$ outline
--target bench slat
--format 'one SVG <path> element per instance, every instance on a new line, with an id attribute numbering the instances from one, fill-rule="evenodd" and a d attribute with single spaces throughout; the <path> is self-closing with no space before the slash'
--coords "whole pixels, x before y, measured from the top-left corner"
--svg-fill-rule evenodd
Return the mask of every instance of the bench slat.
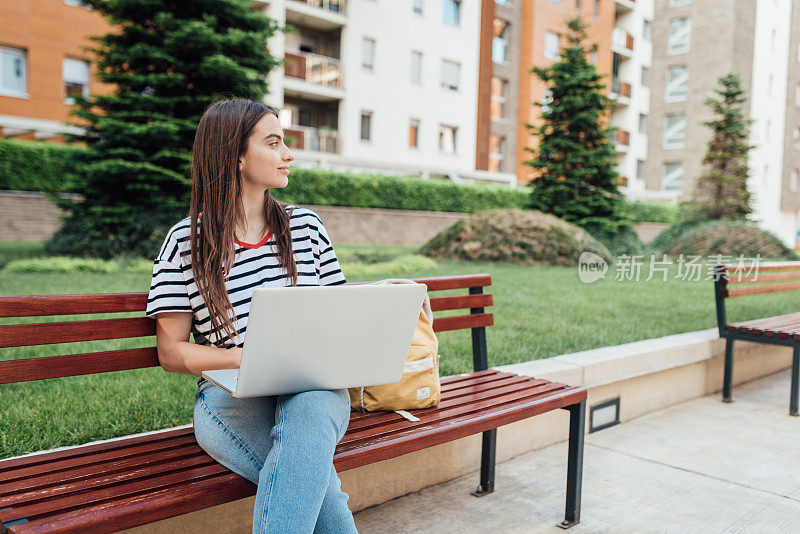
<path id="1" fill-rule="evenodd" d="M 493 306 L 493 294 L 476 294 L 474 295 L 447 297 L 439 297 L 431 298 L 430 301 L 432 311 L 438 311 L 456 309 L 466 309 Z"/>
<path id="2" fill-rule="evenodd" d="M 2 474 L 2 486 L 6 492 L 16 488 L 15 484 L 27 485 L 32 477 L 50 477 L 57 482 L 64 472 L 90 465 L 94 466 L 98 469 L 110 462 L 123 461 L 145 455 L 154 454 L 166 454 L 172 450 L 195 446 L 196 442 L 193 433 L 182 436 L 178 436 L 165 440 L 152 440 L 115 450 L 104 451 L 91 454 L 83 454 L 61 459 L 53 460 L 47 463 L 47 474 L 42 474 L 41 465 L 27 466 L 11 470 L 7 469 Z M 82 447 L 77 447 L 76 451 L 81 451 Z"/>
<path id="3" fill-rule="evenodd" d="M 800 289 L 800 282 L 789 282 L 785 283 L 766 285 L 742 287 L 724 290 L 724 296 L 728 298 L 733 298 L 743 296 L 762 294 L 796 290 Z"/>
<path id="4" fill-rule="evenodd" d="M 0 317 L 14 317 L 109 313 L 144 311 L 146 306 L 148 293 L 143 292 L 135 293 L 47 295 L 34 295 L 0 296 Z"/>
<path id="5" fill-rule="evenodd" d="M 166 442 L 172 439 L 194 434 L 193 427 L 158 431 L 144 435 L 111 440 L 58 450 L 32 454 L 15 458 L 0 460 L 0 481 L 9 480 L 9 473 L 17 469 L 28 466 L 42 466 L 49 465 L 51 461 L 88 456 L 97 453 L 124 450 L 140 444 Z"/>
<path id="6" fill-rule="evenodd" d="M 147 317 L 120 318 L 59 322 L 7 325 L 0 326 L 0 348 L 100 340 L 141 337 L 155 335 L 155 321 Z"/>
<path id="7" fill-rule="evenodd" d="M 487 273 L 482 274 L 450 276 L 435 277 L 413 280 L 418 283 L 424 283 L 427 287 L 429 291 L 435 291 L 453 289 L 464 289 L 472 287 L 483 287 L 491 285 L 491 275 Z"/>
<path id="8" fill-rule="evenodd" d="M 395 434 L 389 439 L 364 444 L 356 448 L 339 452 L 334 457 L 334 463 L 338 471 L 343 471 L 408 453 L 492 429 L 559 408 L 571 405 L 586 399 L 586 389 L 581 387 L 567 388 L 555 391 L 552 395 L 544 395 L 529 399 L 524 399 L 499 407 L 494 410 L 489 409 L 445 421 L 441 425 L 428 428 L 414 428 L 404 432 Z"/>
<path id="9" fill-rule="evenodd" d="M 459 395 L 450 396 L 440 402 L 438 406 L 429 408 L 410 411 L 413 415 L 419 418 L 422 425 L 429 415 L 434 415 L 438 418 L 451 415 L 479 400 L 487 400 L 514 393 L 529 393 L 534 383 L 530 382 L 526 377 L 515 377 L 515 379 L 505 381 L 497 385 L 483 386 L 461 390 Z M 408 428 L 410 422 L 404 418 L 398 416 L 391 419 L 377 417 L 354 423 L 349 429 L 341 443 L 347 443 L 358 440 L 360 436 L 374 437 L 390 432 L 395 429 L 401 429 Z M 535 385 L 541 386 L 548 383 L 543 380 L 538 380 Z"/>
<path id="10" fill-rule="evenodd" d="M 452 403 L 445 401 L 441 403 L 439 408 L 411 412 L 421 420 L 414 422 L 405 420 L 386 424 L 376 428 L 346 434 L 340 443 L 340 447 L 345 450 L 364 446 L 368 442 L 387 438 L 396 433 L 403 433 L 418 427 L 427 427 L 434 423 L 440 423 L 467 414 L 485 410 L 495 409 L 503 404 L 516 401 L 525 398 L 543 395 L 555 390 L 563 389 L 563 385 L 556 383 L 543 383 L 537 382 L 537 386 L 528 388 L 523 387 L 510 388 L 510 391 L 501 391 L 496 395 L 486 392 L 481 395 L 473 395 Z"/>
<path id="11" fill-rule="evenodd" d="M 480 383 L 443 393 L 440 403 L 435 407 L 425 408 L 411 411 L 417 417 L 430 411 L 437 410 L 450 405 L 457 401 L 466 402 L 461 400 L 476 392 L 488 392 L 493 393 L 500 388 L 519 383 L 526 382 L 528 377 L 521 377 L 516 375 L 512 375 L 505 380 L 486 383 Z M 370 417 L 366 418 L 362 418 L 356 421 L 351 420 L 348 432 L 378 426 L 387 422 L 407 422 L 407 420 L 395 412 L 376 412 Z"/>
<path id="12" fill-rule="evenodd" d="M 738 323 L 733 323 L 727 326 L 727 330 L 733 332 L 739 332 L 745 334 L 760 335 L 766 330 L 778 325 L 787 324 L 792 324 L 800 319 L 800 312 L 796 312 L 788 314 Z"/>
<path id="13" fill-rule="evenodd" d="M 121 499 L 107 500 L 87 508 L 81 508 L 56 515 L 10 526 L 8 534 L 35 534 L 57 532 L 61 534 L 76 534 L 90 532 L 94 534 L 106 534 L 194 511 L 254 495 L 256 490 L 253 484 L 234 473 L 226 474 L 167 486 L 155 491 L 150 491 Z"/>
<path id="14" fill-rule="evenodd" d="M 728 275 L 727 282 L 728 285 L 753 283 L 764 283 L 781 281 L 800 280 L 800 271 L 792 271 L 790 272 L 778 272 L 774 274 L 765 274 L 757 273 L 747 274 L 740 276 L 736 274 L 732 275 Z"/>
<path id="15" fill-rule="evenodd" d="M 88 478 L 78 479 L 59 485 L 53 485 L 29 491 L 14 496 L 14 507 L 1 515 L 6 522 L 45 514 L 71 507 L 89 505 L 92 492 L 102 491 L 106 493 L 109 488 L 142 479 L 148 479 L 159 476 L 165 476 L 186 470 L 218 465 L 216 461 L 206 454 L 160 463 L 148 468 L 135 469 Z M 219 473 L 229 471 L 220 465 Z"/>
<path id="16" fill-rule="evenodd" d="M 77 354 L 0 361 L 0 384 L 11 383 L 115 371 L 154 367 L 160 365 L 156 347 L 127 349 Z"/>
<path id="17" fill-rule="evenodd" d="M 477 314 L 447 317 L 438 317 L 434 319 L 433 330 L 437 332 L 454 330 L 466 328 L 483 327 L 493 325 L 493 314 L 489 313 Z"/>

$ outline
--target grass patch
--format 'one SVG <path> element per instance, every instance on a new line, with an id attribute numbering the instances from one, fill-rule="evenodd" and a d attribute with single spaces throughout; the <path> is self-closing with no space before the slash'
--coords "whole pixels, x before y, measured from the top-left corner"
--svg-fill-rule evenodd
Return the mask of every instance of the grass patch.
<path id="1" fill-rule="evenodd" d="M 494 294 L 495 326 L 487 328 L 489 365 L 507 364 L 715 326 L 713 286 L 711 280 L 687 281 L 676 279 L 674 267 L 665 282 L 657 276 L 647 282 L 648 264 L 643 265 L 641 281 L 615 281 L 613 267 L 605 279 L 586 285 L 579 281 L 576 267 L 527 266 L 485 262 L 440 261 L 436 266 L 418 266 L 400 273 L 374 272 L 367 274 L 347 271 L 349 265 L 375 266 L 414 252 L 414 247 L 363 247 L 355 245 L 335 246 L 349 281 L 355 282 L 395 276 L 413 278 L 490 272 L 494 284 L 486 291 Z M 191 423 L 196 377 L 168 373 L 155 368 L 5 385 L 0 385 L 0 458 L 51 448 Z M 0 295 L 141 292 L 149 289 L 150 273 L 129 272 L 105 273 L 24 273 L 0 272 Z M 134 340 L 115 340 L 0 349 L 0 360 L 155 345 L 153 337 Z M 797 293 L 781 293 L 733 300 L 729 307 L 729 320 L 738 321 L 798 311 Z M 442 375 L 471 371 L 471 337 L 469 331 L 439 333 Z M 13 257 L 17 254 L 36 254 L 35 247 L 0 244 L 0 257 Z M 0 324 L 29 323 L 78 319 L 74 317 L 0 319 Z M 437 292 L 439 296 L 466 294 L 465 290 Z M 80 317 L 80 319 L 111 317 L 106 314 Z M 464 312 L 447 311 L 436 316 L 456 315 Z"/>

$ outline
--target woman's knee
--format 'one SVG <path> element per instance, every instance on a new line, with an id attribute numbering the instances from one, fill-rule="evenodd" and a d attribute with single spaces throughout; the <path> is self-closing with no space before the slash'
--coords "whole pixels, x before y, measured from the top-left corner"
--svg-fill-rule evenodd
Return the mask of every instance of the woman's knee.
<path id="1" fill-rule="evenodd" d="M 282 400 L 282 407 L 286 418 L 294 418 L 316 426 L 332 423 L 336 431 L 338 441 L 344 434 L 348 426 L 350 414 L 350 404 L 348 392 L 345 388 L 341 390 L 313 390 L 285 396 Z"/>

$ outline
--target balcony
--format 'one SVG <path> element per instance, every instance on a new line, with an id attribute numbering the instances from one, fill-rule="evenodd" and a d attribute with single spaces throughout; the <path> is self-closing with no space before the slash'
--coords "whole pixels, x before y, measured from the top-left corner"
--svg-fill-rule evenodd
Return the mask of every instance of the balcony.
<path id="1" fill-rule="evenodd" d="M 630 83 L 622 81 L 615 76 L 612 81 L 610 97 L 614 102 L 616 104 L 626 106 L 630 104 L 632 88 Z"/>
<path id="2" fill-rule="evenodd" d="M 615 149 L 619 153 L 627 153 L 629 149 L 630 141 L 630 132 L 623 130 L 617 130 L 610 132 L 609 138 Z"/>
<path id="3" fill-rule="evenodd" d="M 635 9 L 635 0 L 615 0 L 616 15 L 619 15 L 629 13 Z"/>
<path id="4" fill-rule="evenodd" d="M 628 58 L 632 57 L 633 52 L 634 40 L 633 36 L 626 31 L 620 28 L 614 28 L 612 35 L 612 52 L 613 52 L 623 57 Z"/>
<path id="5" fill-rule="evenodd" d="M 342 28 L 346 23 L 345 10 L 346 4 L 345 0 L 287 0 L 285 5 L 286 7 L 286 22 L 296 26 L 308 27 L 325 32 Z"/>
<path id="6" fill-rule="evenodd" d="M 297 125 L 293 125 L 284 129 L 284 135 L 291 138 L 290 143 L 286 143 L 291 149 L 310 151 L 333 153 L 338 153 L 338 132 L 332 129 L 308 127 Z"/>
<path id="7" fill-rule="evenodd" d="M 319 101 L 342 99 L 344 95 L 342 88 L 342 67 L 339 59 L 306 52 L 292 51 L 286 51 L 285 56 L 287 62 L 284 72 L 284 93 L 293 96 L 297 96 Z"/>

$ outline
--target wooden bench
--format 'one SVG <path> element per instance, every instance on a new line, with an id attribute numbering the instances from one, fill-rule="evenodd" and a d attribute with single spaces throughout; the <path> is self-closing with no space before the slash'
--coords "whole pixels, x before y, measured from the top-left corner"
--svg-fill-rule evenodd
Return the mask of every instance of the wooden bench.
<path id="1" fill-rule="evenodd" d="M 184 427 L 30 455 L 0 461 L 0 522 L 3 534 L 24 534 L 50 532 L 114 532 L 254 495 L 256 486 L 213 460 L 196 443 L 191 425 Z M 443 378 L 442 400 L 439 407 L 412 411 L 421 420 L 412 423 L 394 413 L 354 413 L 347 433 L 337 448 L 334 461 L 339 472 L 483 432 L 480 485 L 474 495 L 486 495 L 494 490 L 495 443 L 497 427 L 560 408 L 570 412 L 565 521 L 559 524 L 565 529 L 579 522 L 582 472 L 586 389 L 488 369 L 485 328 L 493 324 L 493 315 L 484 309 L 493 304 L 493 296 L 482 292 L 492 282 L 489 274 L 420 279 L 430 291 L 468 289 L 468 295 L 431 298 L 433 311 L 469 309 L 469 314 L 435 318 L 436 332 L 471 328 L 474 373 Z M 159 366 L 155 347 L 0 361 L 0 384 Z M 68 342 L 154 336 L 156 321 L 143 316 L 135 317 L 0 326 L 0 347 L 18 347 Z M 144 311 L 148 293 L 115 294 L 0 296 L 0 317 L 19 317 Z"/>
<path id="2" fill-rule="evenodd" d="M 769 344 L 791 346 L 793 350 L 790 393 L 790 402 L 789 415 L 798 416 L 798 389 L 800 381 L 800 312 L 736 323 L 728 324 L 726 313 L 726 299 L 744 296 L 800 290 L 800 262 L 774 262 L 753 266 L 719 265 L 714 267 L 715 297 L 719 335 L 726 340 L 723 389 L 723 402 L 732 402 L 733 349 L 735 339 Z"/>

